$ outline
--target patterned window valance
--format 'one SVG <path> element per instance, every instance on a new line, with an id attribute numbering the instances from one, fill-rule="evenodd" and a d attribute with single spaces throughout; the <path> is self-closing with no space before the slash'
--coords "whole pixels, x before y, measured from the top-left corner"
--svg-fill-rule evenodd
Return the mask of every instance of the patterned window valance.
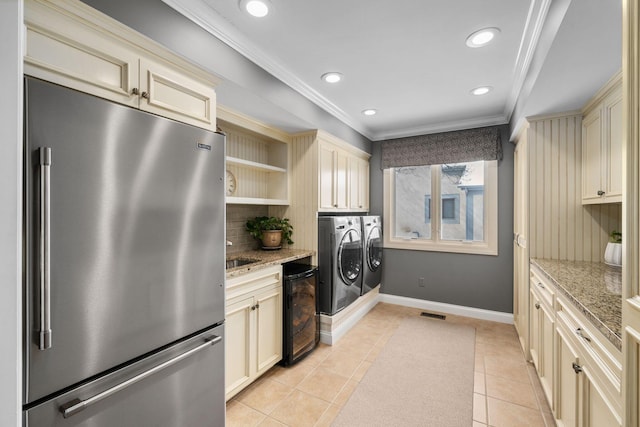
<path id="1" fill-rule="evenodd" d="M 497 160 L 502 158 L 501 134 L 499 126 L 488 127 L 401 138 L 383 141 L 381 147 L 381 158 L 382 168 L 454 163 L 468 162 L 482 160 Z"/>

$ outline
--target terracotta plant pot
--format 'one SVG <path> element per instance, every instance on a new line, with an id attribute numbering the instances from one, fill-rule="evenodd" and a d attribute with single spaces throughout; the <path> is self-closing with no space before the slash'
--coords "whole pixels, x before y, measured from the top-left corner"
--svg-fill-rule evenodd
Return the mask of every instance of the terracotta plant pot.
<path id="1" fill-rule="evenodd" d="M 267 248 L 271 249 L 274 248 L 278 248 L 281 246 L 282 236 L 282 230 L 264 230 L 263 233 L 262 242 L 263 248 Z"/>

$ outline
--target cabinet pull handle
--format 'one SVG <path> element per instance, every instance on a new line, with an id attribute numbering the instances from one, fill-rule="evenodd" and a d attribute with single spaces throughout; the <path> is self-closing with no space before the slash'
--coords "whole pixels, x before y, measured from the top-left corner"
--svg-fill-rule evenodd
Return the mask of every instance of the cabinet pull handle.
<path id="1" fill-rule="evenodd" d="M 582 328 L 577 328 L 576 330 L 576 334 L 580 337 L 584 339 L 585 341 L 590 342 L 591 342 L 591 339 L 587 336 L 583 334 L 583 332 Z"/>
<path id="2" fill-rule="evenodd" d="M 540 303 L 536 302 L 538 303 L 534 303 L 536 304 L 534 305 L 536 309 L 540 309 Z"/>
<path id="3" fill-rule="evenodd" d="M 545 285 L 541 282 L 538 282 L 537 285 L 539 287 L 542 289 L 545 289 Z"/>
<path id="4" fill-rule="evenodd" d="M 606 193 L 602 190 L 598 190 L 597 194 L 598 196 L 602 196 Z"/>
<path id="5" fill-rule="evenodd" d="M 576 374 L 577 374 L 581 373 L 583 369 L 582 368 L 580 365 L 574 362 L 572 363 L 572 367 Z"/>
<path id="6" fill-rule="evenodd" d="M 133 88 L 131 92 L 133 96 L 134 95 L 139 95 L 139 89 L 137 88 Z"/>
<path id="7" fill-rule="evenodd" d="M 145 91 L 144 91 L 141 93 L 141 97 L 145 99 L 149 99 L 149 93 Z"/>

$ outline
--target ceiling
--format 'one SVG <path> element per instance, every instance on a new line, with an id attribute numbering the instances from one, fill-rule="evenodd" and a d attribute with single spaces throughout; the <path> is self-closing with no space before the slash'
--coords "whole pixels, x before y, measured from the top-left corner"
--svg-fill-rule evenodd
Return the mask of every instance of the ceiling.
<path id="1" fill-rule="evenodd" d="M 515 111 L 524 116 L 579 108 L 620 66 L 621 0 L 465 0 L 447 1 L 425 0 L 329 0 L 318 1 L 270 0 L 271 11 L 265 18 L 255 18 L 241 11 L 238 0 L 163 0 L 168 4 L 225 42 L 252 61 L 370 140 L 378 140 L 458 129 L 508 123 Z M 478 48 L 468 48 L 464 42 L 471 33 L 484 27 L 496 27 L 501 30 L 492 44 Z M 276 121 L 270 114 L 279 110 L 266 108 L 261 102 L 242 111 L 268 123 Z M 329 84 L 321 80 L 321 74 L 331 71 L 340 72 L 344 77 L 340 83 Z M 469 92 L 477 86 L 492 86 L 491 93 L 475 97 Z M 375 116 L 364 116 L 361 111 L 371 108 L 378 110 Z M 290 127 L 285 121 L 296 119 L 294 112 L 291 118 L 280 118 L 279 126 Z M 238 99 L 248 96 L 237 92 Z"/>

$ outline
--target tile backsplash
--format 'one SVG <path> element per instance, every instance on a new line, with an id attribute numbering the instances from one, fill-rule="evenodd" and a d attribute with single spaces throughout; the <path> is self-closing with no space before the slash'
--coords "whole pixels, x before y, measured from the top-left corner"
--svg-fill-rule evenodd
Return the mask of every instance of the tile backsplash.
<path id="1" fill-rule="evenodd" d="M 231 254 L 248 250 L 258 249 L 259 245 L 257 241 L 249 235 L 245 228 L 245 224 L 247 220 L 256 216 L 268 216 L 268 207 L 256 205 L 227 205 L 226 210 L 226 239 L 232 242 L 232 246 L 227 246 L 227 254 Z"/>

